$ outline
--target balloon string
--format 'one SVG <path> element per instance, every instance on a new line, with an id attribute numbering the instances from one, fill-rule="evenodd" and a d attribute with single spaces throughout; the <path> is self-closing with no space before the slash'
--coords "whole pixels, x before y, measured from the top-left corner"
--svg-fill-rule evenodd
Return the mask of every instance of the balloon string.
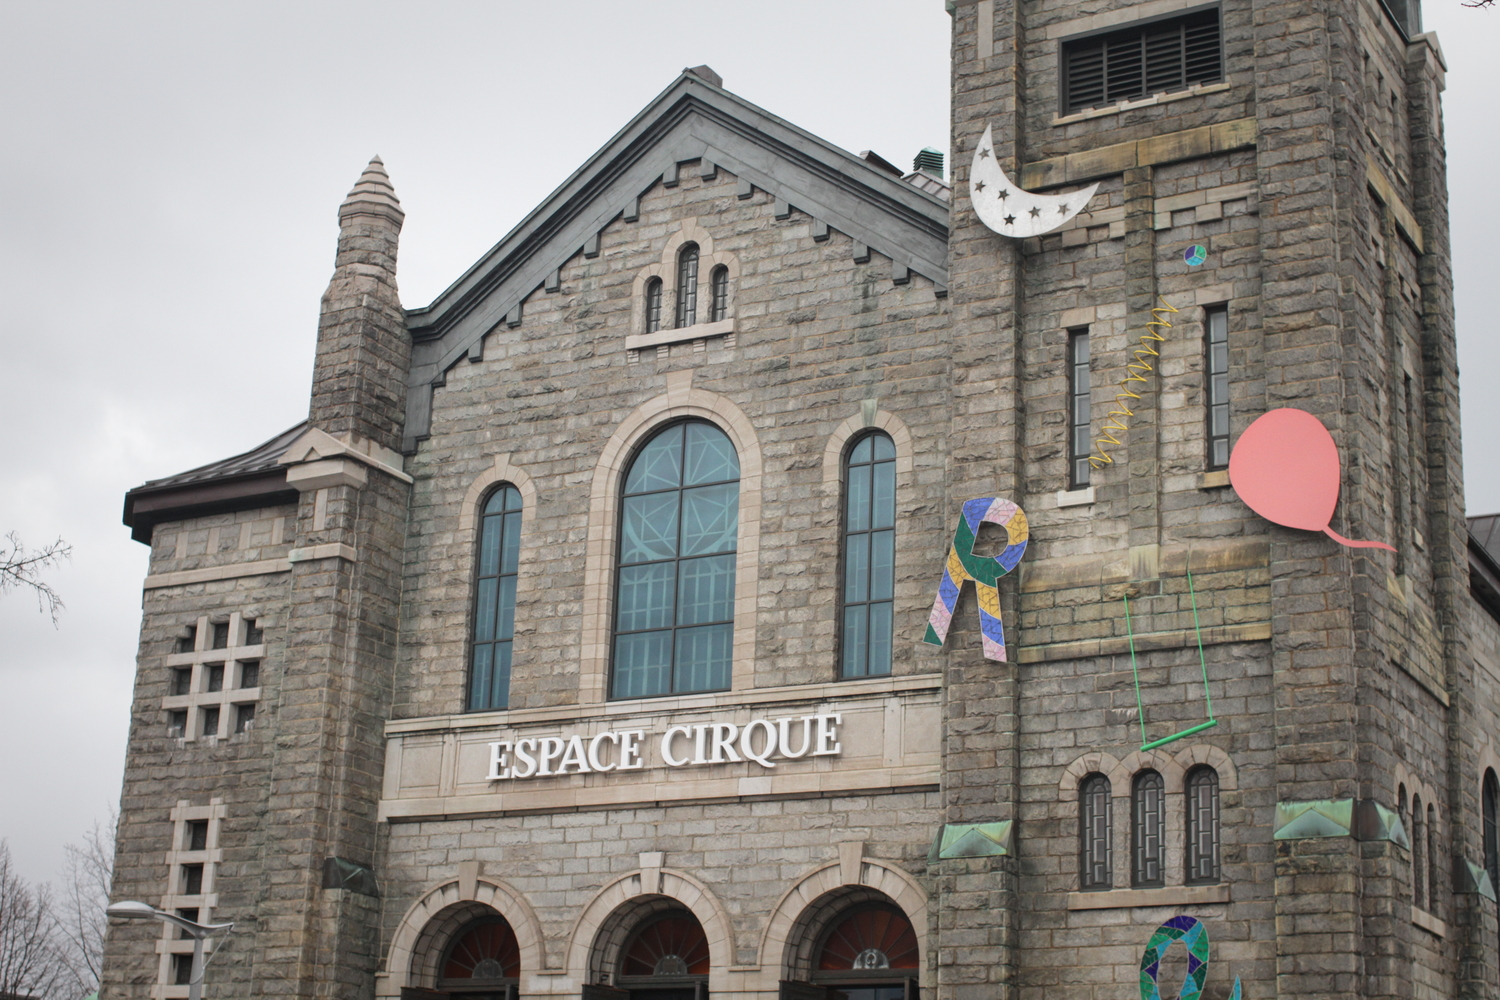
<path id="1" fill-rule="evenodd" d="M 1343 537 L 1330 527 L 1325 526 L 1323 530 L 1327 535 L 1344 546 L 1358 548 L 1379 548 L 1393 552 L 1397 551 L 1392 545 L 1377 541 L 1354 540 Z"/>
<path id="2" fill-rule="evenodd" d="M 1098 453 L 1089 455 L 1088 462 L 1093 469 L 1114 463 L 1105 445 L 1123 446 L 1124 442 L 1114 436 L 1114 432 L 1125 433 L 1128 428 L 1125 420 L 1135 415 L 1126 400 L 1141 400 L 1141 396 L 1130 388 L 1131 382 L 1148 383 L 1147 375 L 1156 373 L 1148 357 L 1159 357 L 1159 353 L 1149 342 L 1165 342 L 1166 338 L 1153 331 L 1153 327 L 1170 330 L 1173 324 L 1165 318 L 1167 313 L 1179 313 L 1163 297 L 1158 296 L 1162 306 L 1151 308 L 1152 319 L 1146 323 L 1146 331 L 1139 339 L 1139 346 L 1134 351 L 1136 360 L 1128 363 L 1116 397 L 1116 408 L 1108 414 L 1100 437 L 1094 442 Z"/>

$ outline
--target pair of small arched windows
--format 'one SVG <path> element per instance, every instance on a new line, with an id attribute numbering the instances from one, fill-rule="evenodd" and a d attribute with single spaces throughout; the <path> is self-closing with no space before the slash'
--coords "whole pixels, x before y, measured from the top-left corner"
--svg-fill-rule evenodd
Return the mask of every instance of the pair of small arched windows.
<path id="1" fill-rule="evenodd" d="M 1185 803 L 1185 883 L 1190 885 L 1220 882 L 1220 815 L 1218 775 L 1213 768 L 1205 765 L 1189 770 L 1184 783 Z M 1138 889 L 1165 886 L 1166 792 L 1164 779 L 1156 770 L 1145 770 L 1137 774 L 1132 782 L 1131 809 L 1131 886 Z M 1085 777 L 1079 788 L 1079 886 L 1083 891 L 1111 889 L 1114 884 L 1113 859 L 1112 786 L 1105 774 L 1093 773 Z"/>
<path id="2" fill-rule="evenodd" d="M 678 254 L 674 328 L 689 327 L 698 324 L 698 288 L 700 253 L 697 243 L 686 243 Z M 710 296 L 708 322 L 717 322 L 727 318 L 729 276 L 727 266 L 719 265 L 713 269 L 710 278 Z M 660 277 L 650 279 L 645 289 L 645 332 L 652 333 L 662 329 L 664 285 Z"/>
<path id="3" fill-rule="evenodd" d="M 610 698 L 621 699 L 729 689 L 731 680 L 740 488 L 740 462 L 729 436 L 711 422 L 692 420 L 667 425 L 649 438 L 632 457 L 624 476 L 617 522 Z M 841 567 L 839 676 L 849 678 L 891 673 L 895 534 L 895 446 L 886 433 L 872 430 L 855 439 L 845 455 Z M 489 495 L 480 517 L 468 703 L 470 711 L 508 708 L 522 509 L 519 491 L 506 484 Z"/>

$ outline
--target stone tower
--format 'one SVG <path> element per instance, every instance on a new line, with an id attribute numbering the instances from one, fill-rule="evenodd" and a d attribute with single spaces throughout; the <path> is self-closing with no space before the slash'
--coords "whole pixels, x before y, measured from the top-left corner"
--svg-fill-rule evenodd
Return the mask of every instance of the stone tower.
<path id="1" fill-rule="evenodd" d="M 1442 54 L 1411 11 L 1374 2 L 1225 4 L 1208 12 L 1187 2 L 1020 5 L 1000 0 L 959 0 L 953 7 L 954 197 L 949 255 L 955 331 L 984 330 L 1011 368 L 997 384 L 999 449 L 1033 529 L 1018 596 L 1020 663 L 949 666 L 945 791 L 948 822 L 1014 821 L 1020 834 L 1015 857 L 938 863 L 941 996 L 1131 996 L 1143 949 L 1159 923 L 1180 914 L 1199 918 L 1215 944 L 1209 996 L 1224 996 L 1236 975 L 1249 996 L 1490 996 L 1495 973 L 1493 909 L 1476 891 L 1482 732 L 1464 622 L 1467 581 L 1441 119 Z M 1229 438 L 1270 408 L 1293 407 L 1315 414 L 1337 440 L 1345 468 L 1335 528 L 1350 537 L 1388 540 L 1399 552 L 1344 548 L 1323 535 L 1273 526 L 1241 505 L 1208 448 L 1212 313 L 1227 319 Z M 988 125 L 1000 164 L 1020 188 L 1054 194 L 1100 183 L 1086 213 L 1042 238 L 1009 239 L 976 218 L 968 166 Z M 1224 887 L 1184 878 L 1172 803 L 1187 770 L 1213 756 L 1221 785 Z M 1165 314 L 1172 325 L 1108 462 L 1072 476 L 1069 402 L 1083 378 L 1087 438 L 1098 439 L 1148 322 Z M 1080 786 L 1094 773 L 1108 778 L 1113 817 L 1113 881 L 1080 885 Z M 1132 815 L 1141 774 L 1166 779 L 1168 871 L 1133 872 Z M 1209 693 L 1217 724 L 1180 741 L 1142 748 L 1207 718 Z M 1155 88 L 1148 81 L 1183 52 L 1187 73 Z M 1070 351 L 1081 336 L 1091 347 L 1079 369 Z M 1192 245 L 1207 248 L 1206 264 L 1184 260 Z"/>

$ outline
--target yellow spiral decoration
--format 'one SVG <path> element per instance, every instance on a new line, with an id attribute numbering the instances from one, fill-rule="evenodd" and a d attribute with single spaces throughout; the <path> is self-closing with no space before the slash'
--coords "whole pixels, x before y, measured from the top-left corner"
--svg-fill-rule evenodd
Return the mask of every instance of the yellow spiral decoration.
<path id="1" fill-rule="evenodd" d="M 1146 332 L 1142 335 L 1134 352 L 1136 360 L 1128 363 L 1116 399 L 1116 408 L 1109 413 L 1102 429 L 1103 433 L 1095 442 L 1096 454 L 1089 455 L 1088 462 L 1092 468 L 1100 468 L 1113 462 L 1104 445 L 1123 446 L 1124 442 L 1115 437 L 1113 432 L 1125 432 L 1127 428 L 1126 419 L 1135 415 L 1127 400 L 1141 400 L 1141 396 L 1129 387 L 1132 382 L 1148 383 L 1147 376 L 1156 372 L 1148 358 L 1160 356 L 1150 342 L 1164 342 L 1166 338 L 1152 328 L 1171 330 L 1172 325 L 1165 315 L 1179 313 L 1164 298 L 1159 296 L 1160 306 L 1152 309 L 1152 319 L 1146 325 Z"/>

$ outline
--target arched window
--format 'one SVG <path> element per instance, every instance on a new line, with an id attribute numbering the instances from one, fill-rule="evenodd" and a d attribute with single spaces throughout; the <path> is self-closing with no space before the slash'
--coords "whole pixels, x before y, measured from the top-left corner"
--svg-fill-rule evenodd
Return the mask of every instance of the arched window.
<path id="1" fill-rule="evenodd" d="M 1412 862 L 1413 905 L 1426 910 L 1427 902 L 1425 888 L 1426 867 L 1425 862 L 1427 848 L 1424 822 L 1424 812 L 1421 797 L 1414 794 L 1412 801 Z"/>
<path id="2" fill-rule="evenodd" d="M 661 278 L 651 278 L 647 283 L 645 291 L 645 333 L 653 333 L 659 331 L 661 327 L 663 285 Z"/>
<path id="3" fill-rule="evenodd" d="M 841 674 L 842 678 L 890 674 L 892 659 L 892 606 L 894 579 L 895 449 L 890 436 L 878 431 L 859 437 L 846 458 L 842 586 Z"/>
<path id="4" fill-rule="evenodd" d="M 622 950 L 616 985 L 643 1000 L 692 1000 L 707 983 L 711 963 L 709 946 L 700 922 L 688 910 L 672 909 L 646 919 L 633 933 Z"/>
<path id="5" fill-rule="evenodd" d="M 1500 783 L 1493 769 L 1487 769 L 1482 784 L 1482 831 L 1484 862 L 1486 871 L 1489 875 L 1492 887 L 1500 886 Z"/>
<path id="6" fill-rule="evenodd" d="M 480 518 L 472 636 L 472 651 L 467 710 L 474 711 L 508 708 L 522 506 L 520 493 L 514 486 L 504 485 L 489 495 Z"/>
<path id="7" fill-rule="evenodd" d="M 1085 777 L 1079 789 L 1079 884 L 1082 891 L 1112 889 L 1112 859 L 1111 784 L 1103 774 L 1095 773 Z"/>
<path id="8" fill-rule="evenodd" d="M 1146 770 L 1137 775 L 1132 784 L 1132 886 L 1137 887 L 1155 887 L 1164 885 L 1163 869 L 1165 788 L 1161 775 L 1153 770 Z"/>
<path id="9" fill-rule="evenodd" d="M 1213 767 L 1198 766 L 1188 773 L 1185 783 L 1186 815 L 1186 885 L 1218 883 L 1221 879 L 1220 856 L 1220 813 L 1218 776 Z"/>
<path id="10" fill-rule="evenodd" d="M 875 903 L 857 907 L 838 919 L 824 934 L 815 951 L 813 980 L 816 985 L 835 988 L 851 1000 L 899 1000 L 908 995 L 907 982 L 915 983 L 920 965 L 918 940 L 911 922 L 899 908 L 885 903 Z"/>
<path id="11" fill-rule="evenodd" d="M 441 961 L 439 988 L 447 994 L 478 994 L 492 996 L 512 996 L 520 974 L 520 953 L 516 937 L 508 922 L 500 915 L 479 918 L 466 925 L 454 936 Z"/>
<path id="12" fill-rule="evenodd" d="M 728 267 L 724 265 L 719 265 L 711 272 L 711 292 L 712 298 L 710 314 L 710 322 L 718 322 L 727 318 L 727 306 L 729 283 Z"/>
<path id="13" fill-rule="evenodd" d="M 675 326 L 679 329 L 697 324 L 697 310 L 699 251 L 697 243 L 686 243 L 680 252 L 678 258 L 676 320 Z"/>
<path id="14" fill-rule="evenodd" d="M 1435 805 L 1427 804 L 1426 825 L 1427 855 L 1426 853 L 1428 910 L 1436 915 L 1439 909 L 1439 892 L 1441 884 L 1441 874 L 1439 862 L 1439 843 L 1440 839 L 1437 813 Z"/>
<path id="15" fill-rule="evenodd" d="M 621 503 L 611 697 L 624 698 L 728 689 L 730 682 L 739 492 L 739 465 L 735 449 L 723 431 L 705 421 L 692 421 L 669 426 L 652 437 L 634 457 L 627 472 Z"/>

